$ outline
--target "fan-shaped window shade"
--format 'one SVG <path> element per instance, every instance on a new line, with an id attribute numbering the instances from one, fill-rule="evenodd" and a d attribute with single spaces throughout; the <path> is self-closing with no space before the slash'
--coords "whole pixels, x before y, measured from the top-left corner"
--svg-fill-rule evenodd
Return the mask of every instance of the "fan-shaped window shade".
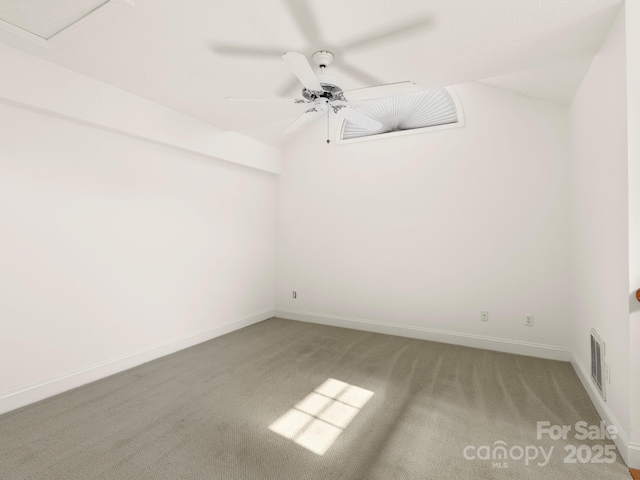
<path id="1" fill-rule="evenodd" d="M 340 132 L 340 139 L 345 140 L 382 135 L 396 132 L 415 131 L 426 128 L 459 123 L 460 119 L 456 103 L 445 87 L 431 90 L 419 92 L 401 96 L 373 100 L 354 105 L 354 109 L 382 123 L 382 127 L 374 131 L 368 130 L 357 124 L 347 120 L 343 122 Z"/>

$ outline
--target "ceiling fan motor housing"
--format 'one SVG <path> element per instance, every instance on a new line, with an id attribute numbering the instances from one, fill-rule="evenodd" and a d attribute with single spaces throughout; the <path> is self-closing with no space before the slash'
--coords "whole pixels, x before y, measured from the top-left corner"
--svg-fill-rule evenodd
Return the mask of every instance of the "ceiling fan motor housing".
<path id="1" fill-rule="evenodd" d="M 321 83 L 323 90 L 322 92 L 317 92 L 306 89 L 302 89 L 302 94 L 303 98 L 310 102 L 314 101 L 319 98 L 325 98 L 328 102 L 337 101 L 346 101 L 343 94 L 343 90 L 336 85 L 327 83 Z"/>
<path id="2" fill-rule="evenodd" d="M 310 90 L 306 88 L 302 90 L 302 95 L 304 99 L 311 102 L 323 97 L 325 99 L 329 102 L 336 101 L 345 101 L 343 90 L 338 86 L 339 80 L 335 77 L 324 73 L 325 68 L 331 64 L 334 57 L 332 53 L 324 50 L 320 50 L 315 52 L 312 56 L 314 63 L 321 69 L 321 73 L 318 78 L 323 90 L 320 92 Z"/>

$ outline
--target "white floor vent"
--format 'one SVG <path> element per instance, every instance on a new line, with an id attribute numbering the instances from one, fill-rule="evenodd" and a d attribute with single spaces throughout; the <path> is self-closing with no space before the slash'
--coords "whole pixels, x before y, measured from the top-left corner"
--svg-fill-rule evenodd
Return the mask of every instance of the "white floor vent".
<path id="1" fill-rule="evenodd" d="M 604 400 L 606 400 L 605 381 L 604 375 L 605 367 L 605 361 L 606 347 L 604 342 L 595 329 L 591 329 L 591 378 Z"/>

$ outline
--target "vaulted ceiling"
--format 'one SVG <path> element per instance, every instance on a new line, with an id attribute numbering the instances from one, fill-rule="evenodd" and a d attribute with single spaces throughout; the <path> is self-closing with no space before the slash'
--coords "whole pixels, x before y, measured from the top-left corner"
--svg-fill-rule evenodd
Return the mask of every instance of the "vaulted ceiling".
<path id="1" fill-rule="evenodd" d="M 337 58 L 329 68 L 341 79 L 343 90 L 412 79 L 422 89 L 474 81 L 567 105 L 621 5 L 621 0 L 442 0 L 259 0 L 135 0 L 135 7 L 51 42 L 50 49 L 1 31 L 2 42 L 114 86 L 224 128 L 239 131 L 272 144 L 282 144 L 284 137 L 279 132 L 305 108 L 295 104 L 240 104 L 224 101 L 230 96 L 299 98 L 300 89 L 294 76 L 279 56 L 286 51 L 297 51 L 310 57 L 316 50 L 330 50 Z M 10 4 L 15 0 L 0 0 L 0 6 Z M 52 0 L 28 0 L 37 3 Z"/>

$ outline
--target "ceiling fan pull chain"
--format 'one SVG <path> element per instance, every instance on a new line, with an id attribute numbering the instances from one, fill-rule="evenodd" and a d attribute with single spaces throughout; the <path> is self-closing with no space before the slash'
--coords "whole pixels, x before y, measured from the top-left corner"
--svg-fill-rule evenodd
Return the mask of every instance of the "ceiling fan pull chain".
<path id="1" fill-rule="evenodd" d="M 329 120 L 330 112 L 330 108 L 327 108 L 327 141 L 326 139 L 327 144 L 330 144 L 330 125 L 329 127 L 330 119 Z"/>

